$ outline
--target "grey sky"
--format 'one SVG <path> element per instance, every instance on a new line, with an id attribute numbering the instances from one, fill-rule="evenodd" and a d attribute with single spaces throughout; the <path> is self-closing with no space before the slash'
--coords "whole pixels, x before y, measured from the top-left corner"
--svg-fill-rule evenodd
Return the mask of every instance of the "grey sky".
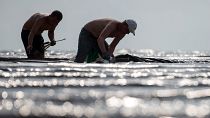
<path id="1" fill-rule="evenodd" d="M 56 47 L 50 48 L 53 50 L 77 50 L 78 35 L 82 27 L 91 20 L 99 18 L 113 18 L 122 21 L 129 18 L 137 20 L 138 26 L 135 37 L 131 34 L 128 35 L 118 44 L 117 49 L 127 48 L 128 49 L 142 49 L 167 50 L 210 50 L 210 0 L 0 0 L 0 7 L 1 16 L 0 25 L 0 50 L 8 50 L 23 49 L 23 45 L 21 41 L 20 34 L 22 26 L 27 19 L 34 13 L 38 12 L 45 13 L 50 13 L 56 9 L 62 11 L 64 18 L 56 29 L 55 34 L 56 39 L 66 38 L 68 40 L 57 43 Z M 44 32 L 45 41 L 48 41 L 48 37 L 46 36 L 46 32 Z"/>

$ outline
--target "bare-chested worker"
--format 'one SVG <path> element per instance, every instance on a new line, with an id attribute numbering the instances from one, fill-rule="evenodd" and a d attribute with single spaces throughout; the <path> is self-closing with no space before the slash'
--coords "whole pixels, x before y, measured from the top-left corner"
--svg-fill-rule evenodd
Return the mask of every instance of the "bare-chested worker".
<path id="1" fill-rule="evenodd" d="M 54 10 L 50 15 L 38 13 L 36 13 L 29 18 L 23 26 L 21 34 L 22 41 L 24 45 L 24 47 L 26 51 L 27 57 L 31 59 L 43 59 L 44 57 L 44 40 L 41 34 L 42 34 L 43 31 L 47 30 L 48 32 L 48 36 L 51 42 L 51 46 L 54 46 L 56 43 L 54 39 L 54 33 L 55 29 L 58 24 L 62 19 L 63 16 L 61 12 L 57 10 Z"/>
<path id="2" fill-rule="evenodd" d="M 137 27 L 137 23 L 133 20 L 129 19 L 122 22 L 112 19 L 96 19 L 98 20 L 94 20 L 86 24 L 82 29 L 80 33 L 78 47 L 77 56 L 76 54 L 75 62 L 82 63 L 86 61 L 88 55 L 93 52 L 98 52 L 103 59 L 107 61 L 111 61 L 110 60 L 113 55 L 115 48 L 119 42 L 126 34 L 133 33 L 133 35 L 135 35 L 135 31 Z M 107 44 L 105 40 L 106 38 L 110 38 L 114 38 L 110 45 Z"/>

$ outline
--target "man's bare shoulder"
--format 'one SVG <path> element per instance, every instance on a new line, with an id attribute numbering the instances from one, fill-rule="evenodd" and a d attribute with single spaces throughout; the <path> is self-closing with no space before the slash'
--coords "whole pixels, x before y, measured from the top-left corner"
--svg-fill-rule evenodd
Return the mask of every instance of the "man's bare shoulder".
<path id="1" fill-rule="evenodd" d="M 108 18 L 102 18 L 104 19 L 99 19 L 93 20 L 97 22 L 97 21 L 106 22 L 119 23 L 121 22 L 119 21 L 114 19 Z"/>
<path id="2" fill-rule="evenodd" d="M 104 19 L 98 19 L 91 21 L 88 23 L 87 23 L 85 27 L 90 27 L 95 26 L 93 27 L 98 26 L 96 27 L 100 26 L 104 27 L 109 24 L 114 26 L 115 25 L 120 24 L 118 23 L 122 23 L 121 22 L 114 19 L 106 18 L 102 18 Z"/>
<path id="3" fill-rule="evenodd" d="M 36 13 L 34 14 L 27 20 L 23 26 L 23 29 L 30 30 L 31 30 L 31 29 L 35 23 L 41 24 L 45 22 L 47 20 L 45 20 L 47 15 L 39 13 Z"/>
<path id="4" fill-rule="evenodd" d="M 35 13 L 31 16 L 38 17 L 44 17 L 49 15 L 45 13 L 44 13 Z"/>
<path id="5" fill-rule="evenodd" d="M 32 15 L 30 19 L 30 20 L 37 21 L 44 21 L 45 17 L 49 16 L 46 14 L 36 13 Z"/>

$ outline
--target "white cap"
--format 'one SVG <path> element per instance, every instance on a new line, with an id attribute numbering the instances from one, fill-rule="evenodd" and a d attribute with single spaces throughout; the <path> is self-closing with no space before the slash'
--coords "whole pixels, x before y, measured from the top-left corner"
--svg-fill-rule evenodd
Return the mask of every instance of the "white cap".
<path id="1" fill-rule="evenodd" d="M 132 32 L 135 37 L 135 31 L 137 27 L 137 23 L 133 20 L 132 19 L 129 19 L 125 20 L 125 21 L 128 26 L 129 32 L 130 30 L 131 34 Z"/>

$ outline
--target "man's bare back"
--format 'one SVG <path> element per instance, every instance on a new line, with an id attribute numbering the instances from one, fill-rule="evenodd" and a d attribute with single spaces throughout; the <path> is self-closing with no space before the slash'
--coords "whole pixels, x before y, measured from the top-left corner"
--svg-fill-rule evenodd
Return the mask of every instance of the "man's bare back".
<path id="1" fill-rule="evenodd" d="M 116 30 L 117 25 L 121 23 L 121 22 L 118 21 L 113 19 L 109 19 L 105 18 L 107 19 L 98 19 L 90 22 L 85 25 L 84 28 L 90 32 L 97 38 L 98 38 L 101 33 L 107 25 L 107 24 L 112 23 L 114 26 Z M 113 36 L 108 36 L 111 37 Z"/>
<path id="2" fill-rule="evenodd" d="M 36 34 L 40 34 L 45 30 L 49 30 L 53 29 L 51 25 L 48 23 L 47 22 L 47 18 L 46 17 L 50 15 L 47 14 L 36 13 L 33 15 L 27 20 L 23 26 L 23 30 L 32 30 L 33 27 L 35 23 L 39 20 L 43 21 L 42 22 L 42 24 L 37 31 Z"/>

